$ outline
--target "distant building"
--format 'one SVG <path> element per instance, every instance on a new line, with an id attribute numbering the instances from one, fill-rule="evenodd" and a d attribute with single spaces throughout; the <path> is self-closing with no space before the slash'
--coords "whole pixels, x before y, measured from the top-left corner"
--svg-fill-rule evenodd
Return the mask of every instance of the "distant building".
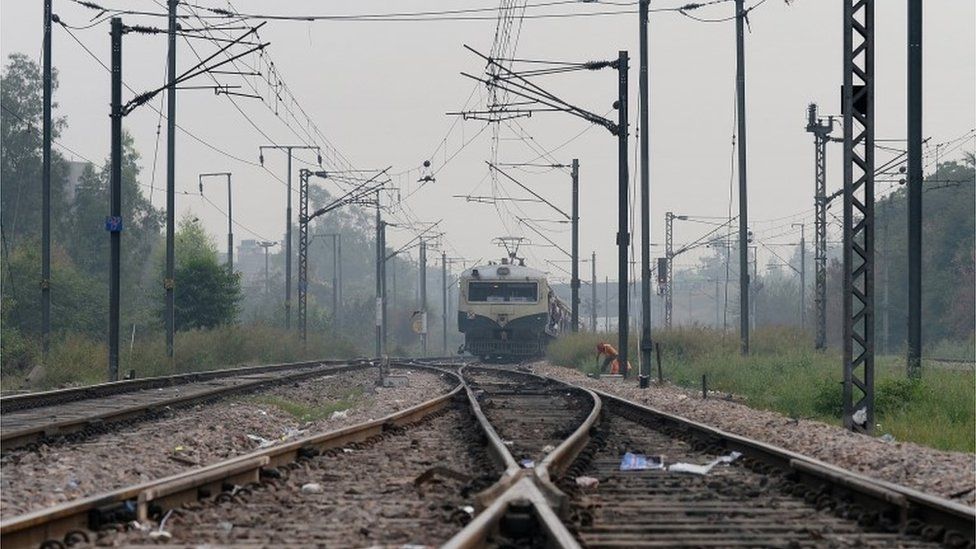
<path id="1" fill-rule="evenodd" d="M 237 248 L 237 255 L 235 263 L 235 270 L 241 274 L 242 284 L 244 288 L 264 288 L 266 283 L 265 275 L 266 258 L 265 243 L 254 239 L 242 239 Z M 274 253 L 274 249 L 268 249 L 268 254 Z M 269 269 L 274 272 L 274 265 Z"/>

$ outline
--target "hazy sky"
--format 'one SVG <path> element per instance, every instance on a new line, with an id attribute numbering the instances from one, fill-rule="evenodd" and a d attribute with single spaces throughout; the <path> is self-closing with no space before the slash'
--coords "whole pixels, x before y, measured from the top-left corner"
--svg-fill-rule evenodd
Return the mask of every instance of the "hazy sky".
<path id="1" fill-rule="evenodd" d="M 502 178 L 494 190 L 487 175 L 492 129 L 472 120 L 457 123 L 444 113 L 478 105 L 485 93 L 459 72 L 481 73 L 484 64 L 461 44 L 488 52 L 494 36 L 495 21 L 364 22 L 335 20 L 314 22 L 270 21 L 260 32 L 283 79 L 315 124 L 357 168 L 392 167 L 402 197 L 410 196 L 395 217 L 432 221 L 443 218 L 448 254 L 475 259 L 500 257 L 490 238 L 506 234 L 523 234 L 537 244 L 545 243 L 514 218 L 557 219 L 544 205 L 518 202 L 496 206 L 467 202 L 451 195 L 504 195 L 528 199 L 528 194 Z M 842 1 L 770 0 L 752 12 L 746 41 L 749 209 L 756 238 L 771 244 L 798 241 L 799 233 L 790 224 L 806 221 L 808 242 L 812 239 L 813 137 L 804 131 L 807 103 L 818 102 L 822 113 L 838 113 L 842 63 Z M 700 23 L 673 13 L 654 13 L 650 24 L 652 243 L 663 242 L 664 211 L 697 216 L 726 216 L 729 206 L 734 120 L 734 22 Z M 177 190 L 178 215 L 191 210 L 221 242 L 227 219 L 197 195 L 197 173 L 219 171 L 234 172 L 235 216 L 248 229 L 236 228 L 236 238 L 281 239 L 284 225 L 285 188 L 255 163 L 259 144 L 296 144 L 298 137 L 259 100 L 236 98 L 237 106 L 209 91 L 189 90 L 178 93 L 178 123 L 193 134 L 248 163 L 233 159 L 179 133 L 177 149 Z M 500 128 L 499 162 L 543 161 L 536 149 L 555 150 L 559 162 L 581 159 L 581 251 L 598 253 L 598 275 L 615 277 L 617 141 L 604 129 L 562 113 L 540 113 Z M 976 3 L 966 0 L 925 1 L 924 78 L 924 133 L 935 143 L 955 139 L 976 127 Z M 109 154 L 109 74 L 60 27 L 54 27 L 54 63 L 60 74 L 57 113 L 69 119 L 61 142 L 82 155 L 100 162 Z M 612 59 L 621 48 L 631 51 L 631 122 L 637 120 L 637 14 L 591 17 L 524 19 L 519 36 L 517 57 L 574 61 Z M 905 136 L 906 1 L 877 1 L 877 138 L 899 139 Z M 495 7 L 493 1 L 312 1 L 266 2 L 241 0 L 233 4 L 239 12 L 286 14 L 357 14 Z M 539 82 L 573 103 L 599 114 L 609 111 L 616 95 L 616 74 L 607 70 L 547 77 Z M 165 36 L 129 35 L 124 39 L 124 80 L 138 92 L 157 87 L 163 82 L 166 56 Z M 23 52 L 40 60 L 42 3 L 4 1 L 2 7 L 1 53 Z M 124 119 L 142 154 L 143 184 L 152 185 L 159 115 L 145 105 Z M 535 168 L 510 173 L 568 211 L 570 202 L 568 173 Z M 109 62 L 108 22 L 73 33 L 105 63 Z M 68 0 L 54 0 L 55 13 L 71 26 L 85 26 L 94 13 Z M 165 122 L 155 168 L 153 204 L 165 205 Z M 628 7 L 571 4 L 530 9 L 527 14 L 632 9 Z M 562 274 L 544 261 L 565 258 L 551 247 L 526 248 L 530 263 Z M 830 145 L 828 193 L 841 185 L 840 145 Z M 709 225 L 678 222 L 675 243 L 690 241 L 711 229 Z M 103 0 L 105 6 L 161 12 L 166 2 Z M 569 249 L 568 225 L 540 221 L 552 239 Z M 265 167 L 283 179 L 285 174 L 284 154 L 268 152 Z M 731 2 L 696 11 L 701 17 L 722 18 L 733 13 Z M 419 165 L 429 158 L 437 180 L 418 189 Z M 197 62 L 185 41 L 178 42 L 179 68 Z M 125 23 L 165 27 L 165 19 L 126 16 Z M 206 195 L 223 208 L 227 197 L 216 184 Z M 942 158 L 955 159 L 975 145 L 971 139 Z M 631 133 L 631 175 L 636 176 L 636 132 Z M 395 230 L 388 238 L 393 245 L 410 239 L 408 232 Z M 202 55 L 215 51 L 211 42 L 192 40 Z M 198 5 L 226 7 L 224 1 L 196 0 Z M 222 84 L 243 84 L 240 78 L 222 76 Z M 682 2 L 653 1 L 653 7 L 677 6 Z M 238 105 L 260 129 L 260 133 L 238 110 Z M 879 183 L 879 192 L 890 191 L 891 184 Z M 192 84 L 213 83 L 203 76 Z M 788 257 L 790 249 L 773 247 Z"/>

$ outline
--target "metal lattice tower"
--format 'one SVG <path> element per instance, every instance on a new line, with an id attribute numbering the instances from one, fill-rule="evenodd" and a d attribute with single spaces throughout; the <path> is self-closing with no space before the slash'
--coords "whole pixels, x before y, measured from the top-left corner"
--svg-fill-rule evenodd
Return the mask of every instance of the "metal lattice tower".
<path id="1" fill-rule="evenodd" d="M 816 309 L 816 326 L 815 349 L 824 349 L 826 345 L 826 320 L 827 232 L 826 211 L 827 207 L 826 186 L 826 146 L 829 141 L 829 136 L 833 129 L 833 117 L 828 118 L 829 122 L 825 124 L 822 118 L 817 117 L 817 106 L 814 102 L 808 106 L 808 120 L 806 131 L 814 134 L 815 154 L 815 218 L 814 222 L 815 230 L 814 244 L 815 288 L 814 297 Z"/>
<path id="2" fill-rule="evenodd" d="M 301 328 L 301 338 L 304 345 L 307 340 L 307 287 L 308 233 L 308 188 L 311 171 L 303 168 L 300 173 L 299 236 L 299 255 L 298 307 L 299 324 Z"/>
<path id="3" fill-rule="evenodd" d="M 875 253 L 874 230 L 874 129 L 874 0 L 845 0 L 844 9 L 843 107 L 844 125 L 844 236 L 843 253 L 844 275 L 843 286 L 844 342 L 843 419 L 845 427 L 857 431 L 871 431 L 874 425 L 874 355 L 875 351 L 874 262 Z"/>
<path id="4" fill-rule="evenodd" d="M 670 329 L 672 325 L 673 307 L 673 223 L 675 216 L 671 211 L 666 212 L 666 231 L 665 235 L 666 241 L 666 253 L 667 267 L 665 275 L 665 315 L 664 319 L 666 328 Z"/>

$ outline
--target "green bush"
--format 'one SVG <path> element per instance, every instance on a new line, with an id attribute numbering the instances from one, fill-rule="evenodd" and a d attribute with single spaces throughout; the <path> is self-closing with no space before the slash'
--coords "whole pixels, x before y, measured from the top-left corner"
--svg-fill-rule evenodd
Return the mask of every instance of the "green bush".
<path id="1" fill-rule="evenodd" d="M 914 405 L 925 396 L 924 383 L 918 380 L 889 378 L 879 380 L 875 387 L 875 415 L 882 416 L 892 414 L 907 406 Z"/>
<path id="2" fill-rule="evenodd" d="M 680 329 L 655 331 L 654 340 L 661 345 L 664 377 L 672 383 L 695 390 L 700 389 L 702 375 L 707 376 L 709 388 L 742 397 L 751 407 L 774 410 L 792 417 L 812 418 L 836 424 L 840 424 L 842 412 L 842 356 L 834 350 L 816 352 L 806 334 L 785 328 L 763 328 L 753 333 L 750 356 L 741 356 L 737 336 L 699 327 L 684 327 Z M 890 433 L 897 438 L 948 450 L 972 451 L 976 445 L 976 377 L 972 371 L 954 371 L 930 367 L 924 368 L 922 381 L 910 381 L 905 378 L 904 357 L 881 357 L 876 360 L 875 380 L 876 433 Z M 594 370 L 595 345 L 602 340 L 616 344 L 616 334 L 581 333 L 563 337 L 551 344 L 547 356 L 553 363 L 589 372 Z M 632 337 L 630 351 L 631 364 L 637 366 L 636 341 Z"/>
<path id="3" fill-rule="evenodd" d="M 819 382 L 815 388 L 812 406 L 816 416 L 827 418 L 840 418 L 843 412 L 842 383 L 837 380 L 824 379 Z"/>
<path id="4" fill-rule="evenodd" d="M 346 358 L 358 355 L 357 348 L 347 341 L 322 334 L 311 333 L 305 349 L 296 332 L 265 326 L 225 326 L 214 329 L 177 332 L 175 356 L 172 361 L 166 357 L 163 333 L 153 333 L 139 338 L 130 346 L 124 340 L 120 358 L 120 377 L 133 369 L 137 377 L 149 377 L 196 371 L 202 371 L 247 365 L 279 363 L 329 358 Z M 70 385 L 82 385 L 103 382 L 107 377 L 107 349 L 104 341 L 76 335 L 53 341 L 47 364 L 38 368 L 34 378 L 26 381 L 32 389 L 44 389 Z M 5 383 L 12 379 L 4 372 Z M 9 338 L 10 345 L 16 343 L 16 338 Z M 8 337 L 4 334 L 4 345 L 8 345 Z M 38 353 L 32 357 L 35 362 L 39 360 Z"/>
<path id="5" fill-rule="evenodd" d="M 2 374 L 5 376 L 25 374 L 35 362 L 40 350 L 31 340 L 23 336 L 18 329 L 5 327 L 0 338 L 0 355 L 2 355 Z"/>

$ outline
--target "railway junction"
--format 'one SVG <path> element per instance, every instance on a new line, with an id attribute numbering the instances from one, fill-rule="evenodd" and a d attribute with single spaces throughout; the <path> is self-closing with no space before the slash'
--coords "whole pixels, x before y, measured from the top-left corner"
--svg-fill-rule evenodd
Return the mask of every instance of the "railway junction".
<path id="1" fill-rule="evenodd" d="M 2 3 L 0 153 L 0 544 L 4 549 L 112 547 L 537 548 L 976 548 L 976 3 L 947 0 L 473 0 L 364 3 L 346 0 L 43 0 Z"/>
<path id="2" fill-rule="evenodd" d="M 198 545 L 529 547 L 973 547 L 974 512 L 965 497 L 954 500 L 834 466 L 826 462 L 619 397 L 622 381 L 602 381 L 603 390 L 545 375 L 546 365 L 498 366 L 453 358 L 287 364 L 216 373 L 205 377 L 146 379 L 125 387 L 106 385 L 3 398 L 3 406 L 20 426 L 30 424 L 30 438 L 15 430 L 4 443 L 2 541 L 5 547 L 125 546 L 162 543 Z M 267 412 L 269 399 L 330 400 L 367 390 L 375 394 L 371 405 L 355 405 L 294 427 L 279 421 L 241 445 L 216 425 Z M 98 461 L 98 444 L 130 448 L 125 457 L 139 472 Z M 57 470 L 68 467 L 77 490 L 66 491 Z M 24 477 L 33 468 L 54 478 L 48 482 Z M 194 447 L 203 433 L 211 433 L 206 452 Z M 111 479 L 97 472 L 104 467 L 122 473 Z M 187 433 L 182 415 L 201 430 Z M 275 384 L 262 384 L 273 371 Z"/>

